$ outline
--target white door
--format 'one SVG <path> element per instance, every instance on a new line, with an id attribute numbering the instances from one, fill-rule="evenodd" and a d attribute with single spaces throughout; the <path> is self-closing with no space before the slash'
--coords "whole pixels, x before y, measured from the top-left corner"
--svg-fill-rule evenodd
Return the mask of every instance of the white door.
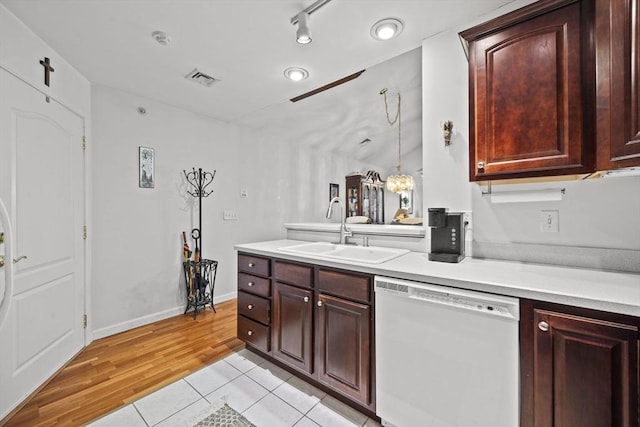
<path id="1" fill-rule="evenodd" d="M 85 255 L 83 235 L 84 213 L 84 186 L 83 119 L 54 101 L 47 102 L 44 95 L 4 70 L 0 70 L 0 197 L 9 217 L 3 229 L 5 236 L 4 250 L 9 258 L 0 272 L 6 277 L 3 287 L 10 290 L 0 301 L 0 420 L 83 348 L 85 341 L 83 322 L 85 283 L 84 263 Z"/>

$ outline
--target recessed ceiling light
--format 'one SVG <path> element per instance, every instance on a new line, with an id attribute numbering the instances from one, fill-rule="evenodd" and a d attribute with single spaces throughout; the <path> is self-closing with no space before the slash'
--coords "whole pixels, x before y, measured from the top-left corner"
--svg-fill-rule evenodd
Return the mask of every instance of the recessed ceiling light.
<path id="1" fill-rule="evenodd" d="M 392 39 L 396 37 L 403 31 L 404 25 L 402 21 L 396 18 L 386 18 L 375 23 L 371 28 L 370 33 L 373 38 L 377 40 L 388 40 Z"/>
<path id="2" fill-rule="evenodd" d="M 284 70 L 284 75 L 289 79 L 294 81 L 298 81 L 306 79 L 309 75 L 309 73 L 306 69 L 298 67 L 291 67 Z"/>

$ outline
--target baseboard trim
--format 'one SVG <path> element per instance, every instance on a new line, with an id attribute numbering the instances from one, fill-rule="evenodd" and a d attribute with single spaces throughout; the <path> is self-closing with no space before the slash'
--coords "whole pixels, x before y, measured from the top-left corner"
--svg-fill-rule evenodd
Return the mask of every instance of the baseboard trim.
<path id="1" fill-rule="evenodd" d="M 124 332 L 134 328 L 146 325 L 151 323 L 169 318 L 184 313 L 184 306 L 180 306 L 161 311 L 125 321 L 117 324 L 94 330 L 92 330 L 92 337 L 94 341 L 98 339 Z M 214 304 L 226 301 L 237 297 L 237 292 L 232 292 L 227 294 L 216 296 L 214 298 Z"/>

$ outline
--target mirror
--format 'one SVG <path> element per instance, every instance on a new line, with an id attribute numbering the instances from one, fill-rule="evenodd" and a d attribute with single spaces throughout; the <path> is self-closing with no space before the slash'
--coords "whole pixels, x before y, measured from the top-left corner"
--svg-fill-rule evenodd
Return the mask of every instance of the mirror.
<path id="1" fill-rule="evenodd" d="M 419 47 L 378 64 L 369 67 L 358 78 L 296 102 L 286 101 L 251 115 L 244 123 L 259 129 L 277 128 L 281 136 L 296 142 L 300 146 L 311 149 L 325 151 L 350 159 L 349 163 L 355 169 L 343 171 L 345 176 L 357 171 L 365 175 L 368 170 L 378 171 L 383 179 L 397 172 L 398 154 L 398 133 L 397 124 L 390 126 L 386 117 L 384 99 L 379 90 L 387 88 L 389 118 L 394 119 L 397 109 L 397 94 L 401 93 L 401 138 L 402 172 L 413 176 L 415 184 L 411 202 L 413 210 L 412 216 L 422 217 L 422 79 L 421 48 Z M 396 210 L 400 207 L 401 199 L 399 194 L 387 193 L 385 200 L 385 222 L 390 223 Z M 339 182 L 341 189 L 345 184 L 344 180 Z"/>

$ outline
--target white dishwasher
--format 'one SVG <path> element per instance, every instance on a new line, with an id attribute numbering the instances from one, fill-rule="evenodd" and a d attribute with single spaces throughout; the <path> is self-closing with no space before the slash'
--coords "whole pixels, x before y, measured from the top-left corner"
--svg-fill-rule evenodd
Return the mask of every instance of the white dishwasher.
<path id="1" fill-rule="evenodd" d="M 410 427 L 515 427 L 519 425 L 519 352 L 518 343 L 519 303 L 518 299 L 411 281 L 375 276 L 376 391 L 377 413 L 385 426 Z"/>

